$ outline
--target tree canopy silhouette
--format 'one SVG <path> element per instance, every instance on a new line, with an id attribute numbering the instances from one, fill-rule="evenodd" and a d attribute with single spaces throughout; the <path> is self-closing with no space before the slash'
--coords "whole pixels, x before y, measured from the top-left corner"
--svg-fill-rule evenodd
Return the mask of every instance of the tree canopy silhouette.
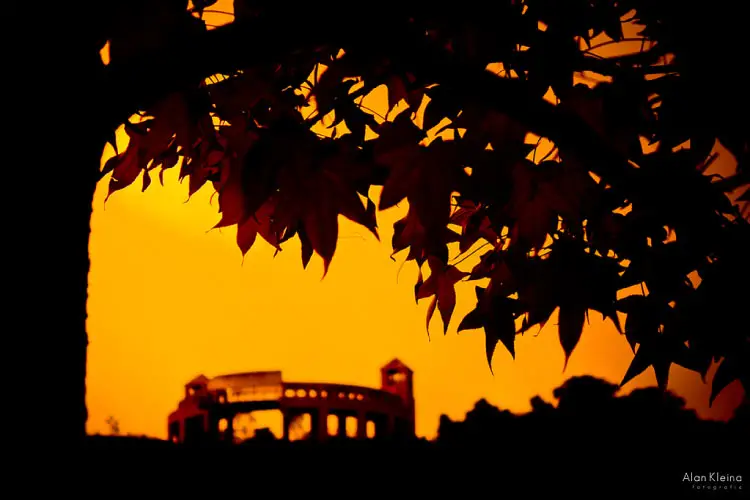
<path id="1" fill-rule="evenodd" d="M 221 213 L 216 227 L 237 227 L 237 244 L 244 255 L 260 237 L 280 250 L 293 238 L 300 240 L 304 266 L 315 252 L 328 268 L 337 248 L 339 215 L 378 235 L 376 212 L 408 201 L 408 214 L 394 225 L 392 248 L 420 267 L 414 297 L 431 300 L 427 322 L 438 310 L 445 330 L 454 321 L 458 330 L 482 329 L 486 337 L 486 360 L 490 365 L 498 343 L 513 356 L 515 336 L 546 323 L 558 309 L 558 334 L 567 360 L 577 346 L 589 314 L 595 311 L 615 324 L 635 353 L 623 383 L 653 366 L 659 385 L 665 388 L 673 362 L 705 376 L 712 362 L 721 360 L 710 399 L 738 378 L 747 391 L 750 341 L 746 315 L 748 272 L 748 129 L 734 124 L 747 118 L 746 81 L 730 49 L 744 33 L 730 1 L 697 6 L 663 0 L 506 0 L 452 4 L 385 1 L 363 12 L 321 4 L 297 11 L 280 2 L 235 0 L 233 22 L 210 30 L 200 16 L 215 1 L 124 2 L 94 8 L 101 21 L 87 31 L 90 50 L 109 46 L 110 63 L 95 66 L 96 142 L 100 149 L 123 122 L 130 143 L 108 161 L 99 176 L 109 175 L 109 195 L 138 182 L 147 190 L 155 173 L 176 167 L 192 193 L 207 185 L 216 190 Z M 456 282 L 476 281 L 476 308 L 463 318 L 454 318 Z M 730 176 L 708 174 L 720 148 L 737 162 Z M 388 109 L 381 113 L 361 103 L 375 89 L 387 90 Z M 601 54 L 605 43 L 632 47 L 615 55 Z M 477 251 L 481 262 L 467 269 L 462 257 Z M 372 186 L 383 186 L 377 205 L 370 195 Z M 330 134 L 314 132 L 321 122 Z"/>

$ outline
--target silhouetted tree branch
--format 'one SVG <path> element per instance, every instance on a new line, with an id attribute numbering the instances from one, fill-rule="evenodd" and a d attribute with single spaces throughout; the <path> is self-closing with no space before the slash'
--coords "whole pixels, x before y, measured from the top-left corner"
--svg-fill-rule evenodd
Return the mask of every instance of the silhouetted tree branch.
<path id="1" fill-rule="evenodd" d="M 420 266 L 415 298 L 432 300 L 427 321 L 438 310 L 446 332 L 455 308 L 455 283 L 489 278 L 488 287 L 476 287 L 477 306 L 456 329 L 484 329 L 489 366 L 499 343 L 514 357 L 515 337 L 559 314 L 558 335 L 567 360 L 577 346 L 588 314 L 595 310 L 614 323 L 633 348 L 634 358 L 623 384 L 652 366 L 660 386 L 665 389 L 674 362 L 705 375 L 713 362 L 720 362 L 711 399 L 737 379 L 747 388 L 750 342 L 743 313 L 748 279 L 748 224 L 733 193 L 747 186 L 748 133 L 731 120 L 747 115 L 746 82 L 728 48 L 741 31 L 733 18 L 719 28 L 720 8 L 702 9 L 672 2 L 514 0 L 457 6 L 387 2 L 366 14 L 323 4 L 301 12 L 276 3 L 235 1 L 235 22 L 210 30 L 181 0 L 141 1 L 97 7 L 101 21 L 83 34 L 88 57 L 109 41 L 111 60 L 107 66 L 87 58 L 84 107 L 92 116 L 87 145 L 92 157 L 123 122 L 130 144 L 104 166 L 112 194 L 142 178 L 142 190 L 150 187 L 152 171 L 179 167 L 191 194 L 210 183 L 218 193 L 221 217 L 216 227 L 237 226 L 237 246 L 246 254 L 259 235 L 278 249 L 292 237 L 301 240 L 303 265 L 317 252 L 327 270 L 337 247 L 339 214 L 378 234 L 376 212 L 408 200 L 409 214 L 395 224 L 392 248 Z M 625 40 L 623 18 L 641 26 L 635 36 L 650 41 L 639 53 L 610 57 L 590 54 L 586 47 Z M 719 143 L 737 159 L 736 173 L 719 183 L 706 174 Z M 450 265 L 449 244 L 458 242 L 462 254 L 480 240 L 488 245 L 473 270 Z M 385 85 L 388 109 L 374 111 L 354 101 Z M 309 128 L 330 114 L 349 133 L 321 137 Z M 558 151 L 554 159 L 531 154 L 537 146 L 524 143 L 529 133 L 548 139 Z M 94 161 L 77 178 L 88 199 L 93 192 Z M 454 139 L 428 139 L 428 132 L 447 120 Z M 82 224 L 79 249 L 69 248 L 87 271 Z M 90 206 L 62 200 L 72 213 L 90 215 Z M 602 80 L 588 85 L 578 80 L 583 71 L 597 74 Z M 383 187 L 378 205 L 367 196 L 374 185 Z M 709 62 L 723 70 L 721 82 L 705 69 Z M 694 39 L 696 20 L 705 20 L 700 44 Z M 505 78 L 487 69 L 501 63 Z M 636 287 L 642 294 L 619 296 Z M 303 117 L 302 107 L 316 111 Z M 145 118 L 129 122 L 139 112 Z"/>

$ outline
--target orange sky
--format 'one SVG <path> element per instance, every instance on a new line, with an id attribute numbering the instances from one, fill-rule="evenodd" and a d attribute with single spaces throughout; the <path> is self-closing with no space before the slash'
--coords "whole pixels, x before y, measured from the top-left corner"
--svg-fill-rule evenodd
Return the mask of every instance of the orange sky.
<path id="1" fill-rule="evenodd" d="M 378 386 L 380 365 L 397 356 L 414 369 L 418 434 L 433 438 L 441 413 L 460 419 L 480 397 L 511 411 L 528 411 L 530 398 L 538 394 L 551 401 L 551 391 L 571 375 L 590 374 L 619 383 L 632 357 L 627 341 L 595 313 L 564 373 L 564 355 L 552 323 L 536 337 L 536 329 L 517 339 L 516 361 L 500 346 L 496 352 L 493 377 L 485 363 L 483 333 L 479 330 L 456 334 L 455 328 L 464 314 L 473 308 L 473 282 L 458 286 L 458 303 L 447 336 L 442 336 L 439 315 L 434 316 L 429 341 L 425 329 L 426 299 L 416 306 L 413 294 L 417 266 L 410 262 L 399 271 L 405 255 L 389 260 L 392 223 L 405 213 L 405 206 L 379 214 L 381 244 L 368 231 L 341 219 L 341 240 L 327 276 L 323 281 L 321 260 L 314 256 L 307 270 L 302 270 L 297 240 L 289 242 L 274 259 L 273 249 L 260 238 L 243 261 L 235 242 L 235 228 L 208 231 L 220 218 L 208 184 L 187 203 L 187 184 L 177 182 L 177 168 L 165 172 L 165 188 L 156 182 L 143 194 L 139 182 L 104 201 L 108 179 L 103 180 L 95 196 L 92 223 L 88 329 L 90 338 L 87 389 L 90 433 L 110 431 L 105 419 L 112 415 L 119 421 L 122 432 L 166 438 L 166 419 L 181 397 L 184 383 L 199 373 L 212 376 L 230 372 L 281 369 L 286 380 L 339 382 Z M 673 365 L 670 388 L 682 396 L 705 417 L 725 417 L 738 402 L 742 391 L 724 391 L 711 410 L 707 408 L 709 389 L 697 375 Z M 656 384 L 651 368 L 628 385 L 625 390 Z"/>

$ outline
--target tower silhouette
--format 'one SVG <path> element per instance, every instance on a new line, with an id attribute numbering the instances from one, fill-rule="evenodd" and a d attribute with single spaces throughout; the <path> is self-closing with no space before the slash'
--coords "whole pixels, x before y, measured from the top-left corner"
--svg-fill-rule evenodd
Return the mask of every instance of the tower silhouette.
<path id="1" fill-rule="evenodd" d="M 404 435 L 415 435 L 415 405 L 413 385 L 413 371 L 406 365 L 398 359 L 395 358 L 381 368 L 381 390 L 397 395 L 400 399 L 401 398 L 406 409 L 407 419 L 397 418 L 394 423 L 395 427 L 394 430 L 395 434 Z"/>

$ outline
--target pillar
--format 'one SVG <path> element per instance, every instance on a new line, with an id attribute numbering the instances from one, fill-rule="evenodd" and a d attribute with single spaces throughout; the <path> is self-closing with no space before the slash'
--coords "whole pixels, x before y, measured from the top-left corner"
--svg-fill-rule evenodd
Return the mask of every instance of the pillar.
<path id="1" fill-rule="evenodd" d="M 292 421 L 292 417 L 289 412 L 289 410 L 284 409 L 282 412 L 282 440 L 289 441 L 289 429 Z"/>
<path id="2" fill-rule="evenodd" d="M 346 438 L 347 436 L 346 422 L 347 416 L 344 414 L 341 414 L 337 415 L 338 425 L 337 434 L 339 438 Z"/>
<path id="3" fill-rule="evenodd" d="M 234 443 L 234 422 L 235 414 L 230 414 L 226 416 L 227 422 L 227 428 L 225 432 L 225 440 L 231 443 Z"/>
<path id="4" fill-rule="evenodd" d="M 394 435 L 395 434 L 395 430 L 396 424 L 394 415 L 390 414 L 387 416 L 386 423 L 386 435 L 390 437 Z"/>
<path id="5" fill-rule="evenodd" d="M 367 438 L 367 414 L 364 412 L 359 412 L 357 415 L 357 439 L 361 439 L 363 440 Z"/>
<path id="6" fill-rule="evenodd" d="M 328 437 L 327 420 L 328 413 L 327 408 L 321 407 L 316 410 L 313 410 L 311 414 L 312 426 L 311 433 L 314 439 L 321 441 L 325 441 Z"/>

